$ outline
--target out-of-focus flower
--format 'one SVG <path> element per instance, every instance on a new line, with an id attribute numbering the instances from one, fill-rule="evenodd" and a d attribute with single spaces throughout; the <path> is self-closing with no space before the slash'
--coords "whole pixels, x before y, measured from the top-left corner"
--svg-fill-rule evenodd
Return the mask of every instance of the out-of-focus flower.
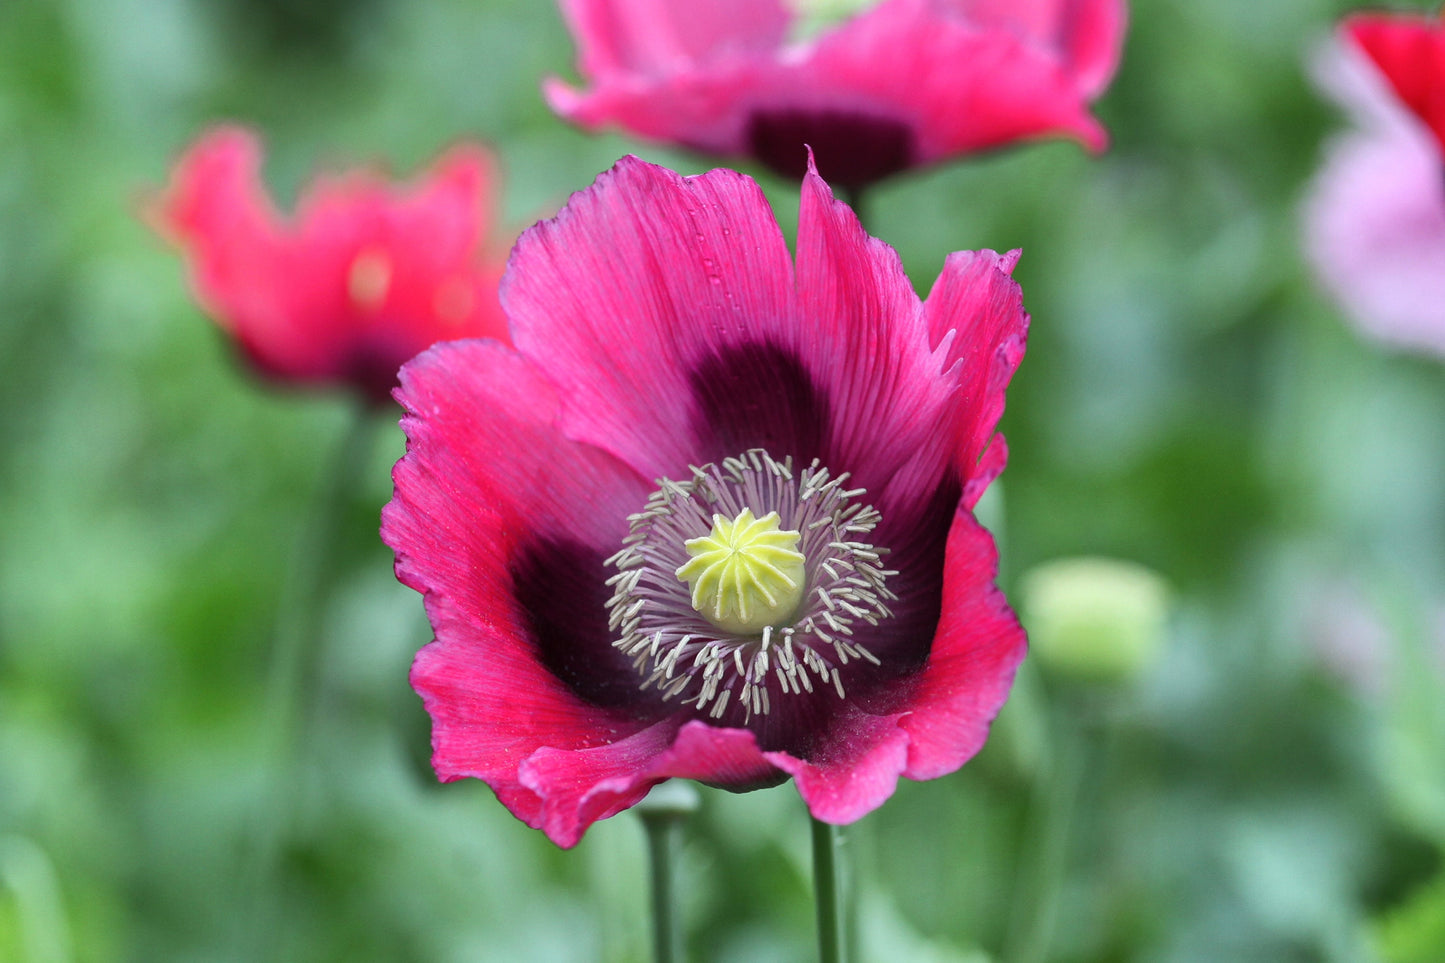
<path id="1" fill-rule="evenodd" d="M 1445 148 L 1445 22 L 1439 18 L 1414 15 L 1360 14 L 1348 18 L 1343 25 L 1344 34 L 1374 63 L 1400 102 L 1423 123 L 1441 146 Z"/>
<path id="2" fill-rule="evenodd" d="M 1313 185 L 1305 208 L 1306 247 L 1321 280 L 1357 324 L 1372 335 L 1395 345 L 1445 352 L 1445 156 L 1445 22 L 1421 16 L 1370 14 L 1345 19 L 1335 44 L 1320 56 L 1316 72 L 1323 87 L 1349 111 L 1357 129 L 1337 139 L 1328 149 L 1325 163 Z"/>
<path id="3" fill-rule="evenodd" d="M 1082 557 L 1056 560 L 1032 569 L 1019 583 L 1034 656 L 1043 664 L 1061 674 L 1093 682 L 1126 682 L 1138 676 L 1153 663 L 1165 639 L 1169 592 L 1161 575 L 1136 563 L 1103 558 Z"/>
<path id="4" fill-rule="evenodd" d="M 416 185 L 398 188 L 365 170 L 318 178 L 302 195 L 295 218 L 289 222 L 276 212 L 260 179 L 261 149 L 257 137 L 246 129 L 226 126 L 207 132 L 179 159 L 170 184 L 148 211 L 151 223 L 185 252 L 197 300 L 235 340 L 255 369 L 270 379 L 300 385 L 351 385 L 374 402 L 388 403 L 399 366 L 437 341 L 469 337 L 508 337 L 497 295 L 503 260 L 485 252 L 494 176 L 489 155 L 477 145 L 452 148 Z"/>
<path id="5" fill-rule="evenodd" d="M 1300 632 L 1309 652 L 1324 669 L 1359 695 L 1379 701 L 1389 691 L 1394 641 L 1382 615 L 1356 582 L 1345 577 L 1335 577 L 1311 586 L 1309 593 L 1302 593 L 1307 601 L 1301 618 Z"/>
<path id="6" fill-rule="evenodd" d="M 641 137 L 729 157 L 753 157 L 784 176 L 802 177 L 810 144 L 823 177 L 855 190 L 902 170 L 1028 138 L 1070 135 L 1096 151 L 1106 144 L 1106 133 L 1088 107 L 1107 85 L 1118 62 L 1125 21 L 1124 0 L 888 0 L 804 41 L 788 41 L 804 15 L 783 0 L 560 0 L 579 49 L 579 70 L 589 87 L 579 91 L 553 77 L 545 83 L 546 96 L 556 112 L 587 129 L 615 125 Z"/>
<path id="7" fill-rule="evenodd" d="M 433 763 L 441 779 L 482 778 L 514 814 L 568 847 L 594 822 L 634 804 L 657 782 L 678 776 L 743 790 L 793 777 L 813 815 L 835 824 L 855 820 L 884 802 L 901 776 L 925 780 L 956 770 L 980 748 L 1026 648 L 1024 634 L 995 584 L 996 551 L 971 509 L 1006 460 L 996 429 L 1008 380 L 1022 357 L 1028 319 L 1011 272 L 1017 254 L 953 253 L 926 302 L 919 302 L 893 250 L 870 236 L 815 172 L 803 179 L 796 266 L 759 186 L 729 169 L 688 178 L 628 157 L 518 242 L 501 289 L 517 348 L 476 341 L 439 345 L 404 367 L 399 391 L 408 443 L 381 526 L 402 581 L 423 593 L 437 639 L 418 654 L 411 677 L 433 719 Z"/>
<path id="8" fill-rule="evenodd" d="M 1300 618 L 1300 636 L 1320 666 L 1362 698 L 1378 702 L 1396 699 L 1407 675 L 1413 685 L 1422 669 L 1432 679 L 1445 684 L 1445 602 L 1434 600 L 1423 605 L 1423 611 L 1402 616 L 1387 610 L 1379 597 L 1370 595 L 1357 580 L 1337 575 L 1312 585 L 1302 596 L 1306 604 Z M 1419 632 L 1419 642 L 1412 641 L 1411 631 Z"/>

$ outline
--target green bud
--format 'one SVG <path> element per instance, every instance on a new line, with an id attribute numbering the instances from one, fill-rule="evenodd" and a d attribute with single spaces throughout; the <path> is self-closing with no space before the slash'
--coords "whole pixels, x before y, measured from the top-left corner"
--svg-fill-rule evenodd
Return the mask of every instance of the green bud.
<path id="1" fill-rule="evenodd" d="M 700 796 L 696 787 L 690 781 L 675 778 L 664 781 L 653 787 L 646 797 L 635 806 L 637 812 L 645 819 L 682 820 L 696 812 L 700 804 Z"/>
<path id="2" fill-rule="evenodd" d="M 789 39 L 796 41 L 808 40 L 825 30 L 853 16 L 876 4 L 877 0 L 794 0 L 790 3 L 794 16 L 793 26 Z"/>
<path id="3" fill-rule="evenodd" d="M 1103 683 L 1126 682 L 1138 676 L 1152 664 L 1164 640 L 1169 603 L 1169 588 L 1155 571 L 1134 563 L 1102 558 L 1080 557 L 1051 561 L 1033 569 L 1021 578 L 1020 595 L 1032 652 L 1048 671 L 1086 681 Z"/>

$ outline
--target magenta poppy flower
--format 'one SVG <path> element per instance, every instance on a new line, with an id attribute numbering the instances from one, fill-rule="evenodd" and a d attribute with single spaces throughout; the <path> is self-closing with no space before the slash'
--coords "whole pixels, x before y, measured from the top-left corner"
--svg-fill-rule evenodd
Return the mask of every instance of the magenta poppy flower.
<path id="1" fill-rule="evenodd" d="M 398 188 L 367 171 L 318 178 L 302 195 L 294 221 L 277 214 L 260 179 L 261 149 L 256 135 L 239 127 L 219 127 L 202 136 L 180 159 L 168 188 L 148 212 L 154 225 L 185 252 L 197 300 L 234 339 L 257 372 L 273 380 L 301 385 L 347 384 L 377 402 L 388 403 L 400 365 L 437 341 L 468 337 L 506 338 L 506 327 L 496 295 L 503 263 L 485 252 L 494 175 L 489 155 L 477 146 L 458 146 L 443 156 L 417 184 Z"/>
<path id="2" fill-rule="evenodd" d="M 1337 44 L 1322 56 L 1317 72 L 1323 85 L 1349 112 L 1357 128 L 1330 145 L 1324 164 L 1311 189 L 1305 209 L 1306 248 L 1321 280 L 1360 328 L 1387 343 L 1445 353 L 1445 21 L 1419 16 L 1373 14 L 1352 16 L 1343 22 Z"/>
<path id="3" fill-rule="evenodd" d="M 554 111 L 589 130 L 613 125 L 647 139 L 723 156 L 754 158 L 786 177 L 801 177 L 806 165 L 805 143 L 813 148 L 821 174 L 838 185 L 857 190 L 899 171 L 1026 138 L 1066 135 L 1100 151 L 1108 136 L 1088 107 L 1104 90 L 1118 63 L 1126 15 L 1123 0 L 888 0 L 807 41 L 788 42 L 799 15 L 786 0 L 560 0 L 579 49 L 579 71 L 590 86 L 580 91 L 553 77 L 544 86 Z"/>
<path id="4" fill-rule="evenodd" d="M 568 847 L 594 822 L 637 803 L 654 784 L 674 776 L 742 790 L 793 778 L 814 816 L 837 824 L 857 819 L 886 800 L 900 776 L 925 780 L 954 771 L 981 747 L 1025 650 L 1025 636 L 995 584 L 996 550 L 971 510 L 1007 457 L 996 428 L 1007 382 L 1022 356 L 1028 319 L 1011 272 L 1017 254 L 953 253 L 927 301 L 919 302 L 893 250 L 867 233 L 815 172 L 803 180 L 796 266 L 760 188 L 729 169 L 687 178 L 628 157 L 518 242 L 501 289 L 516 348 L 480 341 L 441 344 L 403 367 L 398 393 L 408 442 L 381 525 L 401 580 L 424 594 L 436 638 L 418 654 L 411 677 L 433 720 L 433 764 L 441 779 L 482 778 L 517 817 Z"/>

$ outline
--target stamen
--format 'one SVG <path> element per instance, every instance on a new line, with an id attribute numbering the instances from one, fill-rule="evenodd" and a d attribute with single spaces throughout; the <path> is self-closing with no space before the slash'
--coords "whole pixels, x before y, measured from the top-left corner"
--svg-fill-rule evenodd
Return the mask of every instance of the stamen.
<path id="1" fill-rule="evenodd" d="M 876 510 L 855 500 L 866 492 L 845 487 L 848 475 L 834 476 L 816 461 L 801 472 L 757 449 L 712 465 L 691 468 L 686 481 L 662 479 L 640 512 L 633 515 L 622 549 L 611 558 L 609 623 L 619 636 L 613 644 L 632 659 L 642 689 L 656 688 L 664 699 L 679 698 L 718 720 L 735 703 L 745 719 L 770 713 L 773 694 L 793 698 L 814 694 L 814 678 L 844 699 L 844 681 L 839 669 L 853 663 L 881 664 L 853 635 L 858 620 L 874 626 L 891 615 L 885 603 L 896 598 L 884 583 L 893 574 L 878 563 L 886 551 L 864 540 L 882 518 Z"/>
<path id="2" fill-rule="evenodd" d="M 373 248 L 366 248 L 355 257 L 350 267 L 347 278 L 347 292 L 354 305 L 366 311 L 376 311 L 384 302 L 392 281 L 392 261 L 384 250 Z"/>

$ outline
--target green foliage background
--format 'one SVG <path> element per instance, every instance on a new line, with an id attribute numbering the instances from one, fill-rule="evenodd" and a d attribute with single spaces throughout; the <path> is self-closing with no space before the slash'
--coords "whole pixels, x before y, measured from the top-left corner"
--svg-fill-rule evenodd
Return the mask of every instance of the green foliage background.
<path id="1" fill-rule="evenodd" d="M 540 78 L 570 71 L 573 50 L 552 4 L 534 0 L 6 0 L 0 7 L 0 943 L 1 960 L 584 961 L 647 958 L 641 829 L 628 814 L 596 826 L 576 850 L 563 853 L 510 817 L 479 783 L 438 786 L 427 765 L 427 719 L 405 681 L 411 654 L 430 637 L 417 595 L 397 585 L 375 530 L 401 434 L 384 424 L 344 523 L 341 572 L 324 604 L 301 769 L 275 878 L 254 898 L 237 881 L 267 789 L 265 681 L 275 613 L 316 490 L 352 415 L 344 399 L 274 393 L 253 383 L 188 297 L 178 261 L 136 218 L 178 152 L 210 122 L 240 118 L 265 132 L 270 183 L 288 201 L 316 167 L 382 160 L 409 174 L 455 138 L 486 138 L 505 164 L 504 229 L 519 232 L 629 150 L 691 173 L 712 161 L 568 129 L 539 100 Z M 1298 202 L 1337 118 L 1307 84 L 1305 58 L 1349 4 L 1319 0 L 1137 0 L 1121 75 L 1099 107 L 1115 143 L 1098 159 L 1067 143 L 1029 146 L 899 179 L 870 197 L 873 231 L 897 247 L 923 292 L 952 249 L 1023 247 L 1018 274 L 1035 324 L 1004 422 L 1013 457 L 992 512 L 1001 525 L 1005 590 L 1033 565 L 1061 556 L 1099 553 L 1149 564 L 1173 585 L 1175 606 L 1159 660 L 1135 682 L 1105 692 L 1027 667 L 987 749 L 956 776 L 909 785 L 849 834 L 862 959 L 964 961 L 1437 961 L 1445 958 L 1445 744 L 1440 633 L 1445 602 L 1445 380 L 1439 359 L 1391 355 L 1357 336 L 1316 288 L 1299 255 Z M 812 953 L 805 812 L 789 786 L 742 797 L 707 791 L 681 865 L 692 958 L 712 961 L 793 961 Z M 796 215 L 796 188 L 759 174 L 785 226 Z"/>

